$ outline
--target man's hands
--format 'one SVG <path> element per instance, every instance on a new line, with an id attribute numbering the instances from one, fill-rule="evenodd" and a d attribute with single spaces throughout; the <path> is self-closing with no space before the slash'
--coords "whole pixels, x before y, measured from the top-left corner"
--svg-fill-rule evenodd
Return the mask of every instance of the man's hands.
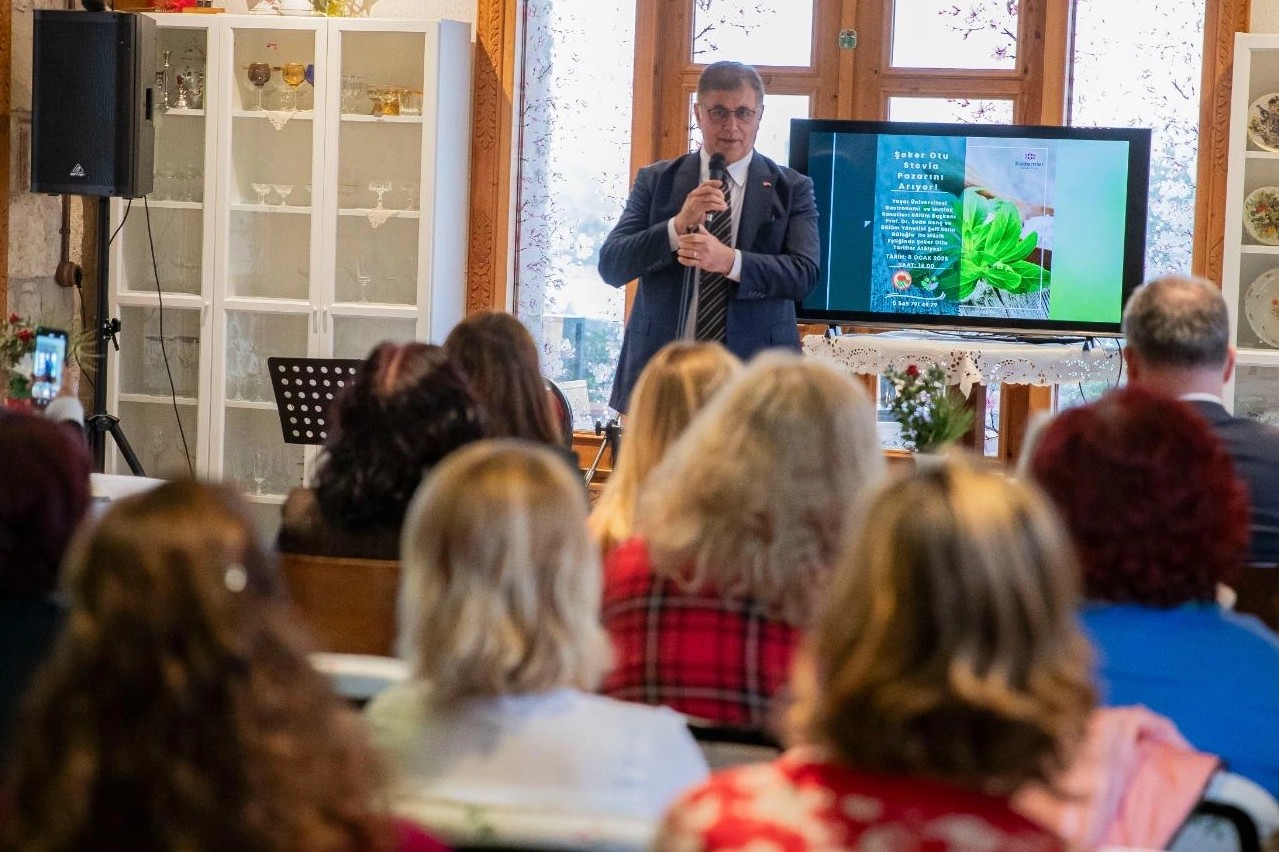
<path id="1" fill-rule="evenodd" d="M 678 239 L 677 260 L 683 265 L 727 275 L 732 269 L 736 256 L 734 250 L 710 235 L 704 226 L 707 214 L 727 211 L 721 182 L 717 180 L 706 180 L 690 193 L 673 221 Z"/>
<path id="2" fill-rule="evenodd" d="M 681 209 L 674 218 L 676 233 L 682 235 L 691 231 L 705 222 L 708 213 L 717 212 L 727 209 L 720 180 L 708 180 L 703 182 L 687 196 Z"/>
<path id="3" fill-rule="evenodd" d="M 698 225 L 695 233 L 681 233 L 678 237 L 677 259 L 681 265 L 694 267 L 711 272 L 727 275 L 732 269 L 736 258 L 734 249 L 726 245 L 707 231 L 703 225 Z"/>

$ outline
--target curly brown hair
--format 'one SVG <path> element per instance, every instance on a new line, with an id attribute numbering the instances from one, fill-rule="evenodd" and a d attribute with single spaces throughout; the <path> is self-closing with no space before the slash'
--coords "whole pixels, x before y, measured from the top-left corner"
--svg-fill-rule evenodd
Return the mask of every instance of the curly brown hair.
<path id="1" fill-rule="evenodd" d="M 383 816 L 378 796 L 383 774 L 353 714 L 333 695 L 325 678 L 311 667 L 280 602 L 274 565 L 256 543 L 254 530 L 236 496 L 219 487 L 179 481 L 118 502 L 73 544 L 67 567 L 71 607 L 67 626 L 32 690 L 17 727 L 4 846 L 34 852 L 62 850 L 375 850 L 394 847 L 391 825 Z"/>

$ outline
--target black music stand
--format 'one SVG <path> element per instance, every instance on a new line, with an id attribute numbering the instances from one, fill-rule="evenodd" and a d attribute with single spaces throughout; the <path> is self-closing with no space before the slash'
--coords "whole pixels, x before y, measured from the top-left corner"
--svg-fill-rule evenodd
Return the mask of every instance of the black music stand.
<path id="1" fill-rule="evenodd" d="M 341 391 L 354 380 L 355 373 L 363 361 L 359 359 L 341 359 L 269 357 L 267 361 L 268 372 L 275 397 L 285 444 L 322 445 L 328 436 L 328 410 Z"/>

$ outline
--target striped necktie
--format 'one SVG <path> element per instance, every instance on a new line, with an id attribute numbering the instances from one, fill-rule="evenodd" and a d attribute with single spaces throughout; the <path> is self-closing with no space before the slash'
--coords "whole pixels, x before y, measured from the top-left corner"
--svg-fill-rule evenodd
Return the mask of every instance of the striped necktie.
<path id="1" fill-rule="evenodd" d="M 694 337 L 698 341 L 713 341 L 724 342 L 726 338 L 726 316 L 730 285 L 729 279 L 724 275 L 703 270 L 700 275 L 696 321 Z M 727 209 L 715 215 L 708 229 L 709 233 L 732 248 L 732 212 L 731 181 L 725 180 L 723 190 Z"/>

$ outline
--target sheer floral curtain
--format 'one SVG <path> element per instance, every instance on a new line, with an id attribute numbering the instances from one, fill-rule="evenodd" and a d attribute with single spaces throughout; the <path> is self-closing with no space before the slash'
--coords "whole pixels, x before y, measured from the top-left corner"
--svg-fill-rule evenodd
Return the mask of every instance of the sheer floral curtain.
<path id="1" fill-rule="evenodd" d="M 516 235 L 516 311 L 540 345 L 544 374 L 561 383 L 573 403 L 578 428 L 585 428 L 605 413 L 623 330 L 624 291 L 603 285 L 596 270 L 599 247 L 620 214 L 629 188 L 635 0 L 527 0 L 524 13 L 524 51 Z"/>

